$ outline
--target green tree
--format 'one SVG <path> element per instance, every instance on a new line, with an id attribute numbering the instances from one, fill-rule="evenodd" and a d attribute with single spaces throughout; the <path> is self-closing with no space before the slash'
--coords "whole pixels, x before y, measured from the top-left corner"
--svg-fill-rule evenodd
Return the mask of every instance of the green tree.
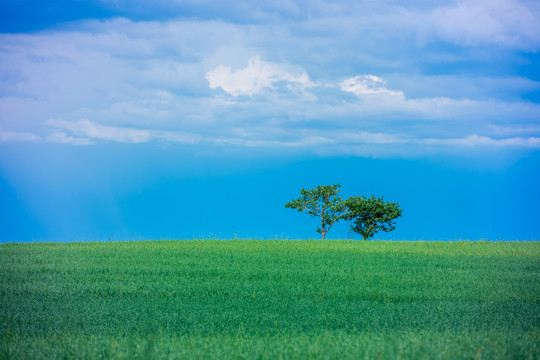
<path id="1" fill-rule="evenodd" d="M 340 192 L 339 188 L 342 187 L 339 184 L 329 185 L 318 186 L 310 191 L 303 188 L 299 191 L 302 196 L 285 204 L 286 208 L 296 209 L 300 212 L 306 212 L 312 217 L 320 217 L 321 221 L 316 231 L 322 235 L 322 239 L 325 239 L 326 233 L 329 231 L 333 224 L 344 217 L 347 209 L 345 203 L 341 197 L 335 196 Z"/>
<path id="2" fill-rule="evenodd" d="M 367 198 L 364 196 L 357 196 L 346 199 L 345 203 L 348 210 L 345 219 L 354 221 L 350 228 L 354 231 L 362 235 L 364 240 L 371 238 L 376 232 L 381 231 L 389 232 L 395 229 L 395 219 L 401 216 L 402 210 L 397 203 L 384 202 L 383 197 L 377 198 L 374 196 Z"/>

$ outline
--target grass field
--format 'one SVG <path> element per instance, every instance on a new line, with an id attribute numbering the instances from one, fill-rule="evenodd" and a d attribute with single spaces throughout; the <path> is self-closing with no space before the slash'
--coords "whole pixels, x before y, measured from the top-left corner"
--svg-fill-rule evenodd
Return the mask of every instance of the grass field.
<path id="1" fill-rule="evenodd" d="M 442 359 L 540 359 L 540 243 L 305 241 L 216 241 L 205 240 L 86 243 L 0 244 L 0 359 L 101 358 L 151 358 L 164 359 L 205 358 L 212 359 L 231 358 Z"/>

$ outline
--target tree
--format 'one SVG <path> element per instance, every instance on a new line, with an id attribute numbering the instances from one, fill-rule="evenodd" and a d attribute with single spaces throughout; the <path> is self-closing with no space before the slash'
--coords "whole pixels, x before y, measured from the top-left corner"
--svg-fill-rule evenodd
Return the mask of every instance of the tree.
<path id="1" fill-rule="evenodd" d="M 322 239 L 325 239 L 326 234 L 335 222 L 343 218 L 346 212 L 346 207 L 344 202 L 341 197 L 335 196 L 340 192 L 339 188 L 342 187 L 338 184 L 330 185 L 317 186 L 315 189 L 307 190 L 303 188 L 299 191 L 302 196 L 285 204 L 286 208 L 296 209 L 300 212 L 306 212 L 312 217 L 320 217 L 321 219 L 320 227 L 315 230 L 322 235 Z"/>
<path id="2" fill-rule="evenodd" d="M 364 240 L 371 238 L 376 232 L 381 231 L 389 232 L 395 229 L 395 224 L 394 220 L 402 215 L 402 209 L 400 209 L 398 203 L 384 202 L 383 197 L 377 198 L 373 196 L 370 198 L 354 196 L 344 201 L 348 210 L 345 219 L 354 221 L 351 227 L 352 230 L 362 235 Z"/>

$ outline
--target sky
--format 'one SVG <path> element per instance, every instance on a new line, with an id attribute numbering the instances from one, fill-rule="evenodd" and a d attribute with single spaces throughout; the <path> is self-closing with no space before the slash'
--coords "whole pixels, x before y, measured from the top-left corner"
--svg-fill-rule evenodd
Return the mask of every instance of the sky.
<path id="1" fill-rule="evenodd" d="M 300 189 L 340 183 L 343 196 L 374 195 L 399 204 L 404 211 L 393 232 L 376 234 L 382 240 L 540 240 L 540 2 L 525 0 L 412 1 L 370 0 L 284 0 L 248 2 L 220 0 L 49 0 L 3 0 L 0 4 L 0 242 L 226 238 L 287 239 L 318 238 L 316 220 L 283 206 L 298 196 Z M 343 221 L 329 231 L 328 238 L 359 239 Z"/>

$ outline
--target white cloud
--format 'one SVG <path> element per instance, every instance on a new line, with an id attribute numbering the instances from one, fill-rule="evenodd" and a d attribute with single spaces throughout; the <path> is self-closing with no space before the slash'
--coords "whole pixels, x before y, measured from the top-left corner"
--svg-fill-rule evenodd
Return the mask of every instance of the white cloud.
<path id="1" fill-rule="evenodd" d="M 375 133 L 364 131 L 360 131 L 350 130 L 348 131 L 339 131 L 335 133 L 336 139 L 338 141 L 341 143 L 380 144 L 389 144 L 404 143 L 408 140 L 392 134 L 380 133 Z"/>
<path id="2" fill-rule="evenodd" d="M 403 96 L 403 92 L 399 91 L 394 91 L 382 86 L 387 82 L 385 80 L 379 77 L 372 75 L 361 75 L 355 77 L 349 78 L 343 81 L 340 85 L 341 90 L 347 92 L 352 92 L 358 96 L 367 95 L 382 95 L 399 96 Z"/>
<path id="3" fill-rule="evenodd" d="M 500 137 L 496 138 L 477 134 L 461 137 L 419 137 L 412 134 L 364 131 L 354 127 L 344 129 L 286 128 L 261 124 L 253 126 L 248 130 L 244 128 L 233 128 L 214 134 L 198 134 L 180 131 L 159 131 L 148 129 L 135 129 L 102 125 L 89 120 L 70 122 L 62 120 L 51 120 L 46 123 L 53 128 L 53 132 L 44 137 L 26 133 L 18 133 L 0 130 L 0 142 L 20 141 L 39 142 L 51 142 L 72 145 L 96 145 L 102 142 L 130 142 L 163 141 L 187 144 L 200 144 L 211 145 L 213 149 L 247 148 L 262 151 L 270 150 L 331 155 L 347 153 L 362 156 L 415 156 L 432 152 L 448 151 L 452 152 L 470 148 L 480 149 L 511 149 L 515 150 L 526 149 L 531 150 L 540 149 L 540 137 Z M 209 149 L 206 145 L 205 152 Z"/>
<path id="4" fill-rule="evenodd" d="M 401 74 L 390 74 L 387 78 L 394 86 L 402 90 L 410 98 L 444 97 L 458 99 L 466 99 L 485 100 L 497 98 L 515 101 L 522 97 L 534 92 L 540 90 L 540 82 L 517 76 L 477 76 L 453 74 L 437 75 Z"/>
<path id="5" fill-rule="evenodd" d="M 470 147 L 481 146 L 510 147 L 527 148 L 540 148 L 540 137 L 516 137 L 496 139 L 485 136 L 480 136 L 475 134 L 464 138 L 438 139 L 427 139 L 420 141 L 432 145 L 454 145 Z"/>
<path id="6" fill-rule="evenodd" d="M 459 98 L 444 96 L 429 96 L 410 98 L 401 90 L 391 90 L 383 85 L 387 82 L 383 78 L 373 75 L 363 75 L 346 79 L 340 85 L 340 89 L 345 92 L 351 92 L 361 100 L 355 103 L 339 104 L 339 108 L 335 107 L 327 108 L 327 117 L 333 111 L 341 117 L 346 116 L 357 119 L 379 119 L 378 123 L 387 128 L 386 121 L 395 124 L 398 120 L 404 122 L 399 125 L 403 127 L 405 123 L 414 124 L 411 129 L 417 136 L 428 135 L 423 130 L 438 132 L 445 137 L 451 134 L 460 135 L 467 131 L 483 132 L 487 135 L 495 133 L 495 129 L 500 122 L 507 124 L 509 129 L 518 128 L 532 130 L 527 134 L 534 135 L 535 124 L 540 115 L 540 104 L 523 101 L 510 101 L 487 99 L 474 100 L 467 98 Z M 475 89 L 475 79 L 469 79 L 470 83 L 461 78 L 456 84 Z M 498 83 L 504 86 L 512 82 L 481 79 L 485 86 Z M 427 87 L 444 86 L 444 78 L 432 83 Z M 319 110 L 319 117 L 324 113 Z M 375 130 L 372 124 L 370 130 Z M 316 116 L 313 112 L 309 116 Z M 432 122 L 436 120 L 437 126 Z M 451 79 L 446 82 L 452 83 Z M 511 123 L 518 121 L 515 125 Z"/>
<path id="7" fill-rule="evenodd" d="M 531 50 L 538 49 L 540 45 L 540 7 L 516 0 L 471 0 L 461 1 L 454 5 L 441 7 L 428 14 L 437 34 L 442 38 L 466 46 L 473 46 L 484 44 L 492 44 L 506 47 L 526 49 Z"/>
<path id="8" fill-rule="evenodd" d="M 82 119 L 75 121 L 69 121 L 58 119 L 44 121 L 44 123 L 53 128 L 53 132 L 42 139 L 37 136 L 28 139 L 28 141 L 42 141 L 78 145 L 90 145 L 95 144 L 99 141 L 106 142 L 135 143 L 143 143 L 151 141 L 160 140 L 182 143 L 193 144 L 206 140 L 204 138 L 196 134 L 183 131 L 161 131 L 150 129 L 137 129 L 126 127 L 105 125 L 86 119 Z"/>
<path id="9" fill-rule="evenodd" d="M 264 149 L 295 148 L 303 149 L 322 146 L 335 143 L 335 140 L 322 136 L 309 136 L 305 137 L 301 137 L 294 139 L 283 140 L 277 139 L 254 139 L 234 137 L 222 138 L 211 138 L 205 139 L 206 142 L 221 145 L 233 145 L 238 147 L 255 148 Z"/>
<path id="10" fill-rule="evenodd" d="M 442 0 L 415 4 L 411 2 L 383 1 L 377 3 L 365 2 L 345 7 L 345 11 L 333 19 L 340 19 L 332 23 L 335 29 L 349 30 L 350 34 L 381 42 L 388 42 L 387 46 L 394 46 L 396 51 L 402 50 L 411 45 L 414 50 L 420 49 L 429 43 L 449 42 L 464 47 L 495 46 L 504 49 L 515 49 L 525 51 L 540 51 L 540 6 L 537 1 L 517 0 Z M 419 55 L 424 57 L 425 52 L 420 50 Z M 403 54 L 397 53 L 398 58 Z"/>
<path id="11" fill-rule="evenodd" d="M 221 65 L 206 73 L 206 78 L 209 82 L 209 86 L 213 89 L 220 87 L 225 91 L 234 96 L 245 95 L 253 95 L 260 92 L 264 88 L 272 88 L 275 83 L 283 81 L 293 85 L 298 85 L 302 88 L 314 86 L 305 72 L 297 76 L 295 76 L 284 70 L 276 64 L 268 62 L 262 61 L 258 55 L 250 59 L 247 67 L 232 72 L 231 67 Z"/>
<path id="12" fill-rule="evenodd" d="M 39 141 L 40 137 L 36 135 L 31 133 L 23 132 L 11 131 L 3 129 L 0 126 L 0 142 L 32 142 Z"/>
<path id="13" fill-rule="evenodd" d="M 490 124 L 488 127 L 490 132 L 499 136 L 507 136 L 527 134 L 533 134 L 540 135 L 540 125 L 525 126 L 521 127 L 522 126 L 494 125 Z"/>
<path id="14" fill-rule="evenodd" d="M 59 129 L 67 130 L 77 137 L 90 139 L 111 141 L 115 142 L 132 143 L 141 143 L 149 141 L 151 137 L 151 131 L 131 128 L 111 126 L 104 125 L 85 119 L 75 121 L 57 120 L 49 120 L 44 123 Z M 57 132 L 56 138 L 62 139 L 62 132 Z"/>
<path id="15" fill-rule="evenodd" d="M 79 138 L 70 136 L 63 132 L 55 130 L 43 140 L 49 142 L 65 144 L 76 145 L 90 145 L 94 144 L 90 139 L 86 138 Z"/>
<path id="16" fill-rule="evenodd" d="M 38 135 L 26 132 L 20 132 L 8 131 L 0 128 L 0 143 L 7 142 L 47 142 L 67 144 L 74 145 L 89 145 L 93 144 L 89 139 L 85 138 L 76 138 L 72 136 L 68 136 L 63 132 L 55 130 L 52 133 L 45 137 L 38 136 Z"/>
<path id="17" fill-rule="evenodd" d="M 466 46 L 487 44 L 505 47 L 532 50 L 538 50 L 539 46 L 540 7 L 537 0 L 468 0 L 406 1 L 391 0 L 377 1 L 330 1 L 326 0 L 258 1 L 256 7 L 244 2 L 228 1 L 194 1 L 178 0 L 172 3 L 164 1 L 143 2 L 138 0 L 135 7 L 141 11 L 151 6 L 151 10 L 145 12 L 155 14 L 166 13 L 168 18 L 183 18 L 185 14 L 202 22 L 211 18 L 227 23 L 253 24 L 257 26 L 270 27 L 279 22 L 281 27 L 301 28 L 300 35 L 305 36 L 307 27 L 315 35 L 310 41 L 322 39 L 325 32 L 336 40 L 335 34 L 343 36 L 360 34 L 369 41 L 369 35 L 376 34 L 374 39 L 379 40 L 388 35 L 399 40 L 414 33 L 425 40 L 434 39 L 441 39 Z M 286 31 L 271 31 L 268 35 L 280 43 L 287 43 L 291 34 Z M 364 48 L 354 41 L 360 52 L 365 53 Z M 341 55 L 344 49 L 340 48 L 335 52 Z M 300 48 L 307 44 L 298 44 Z M 334 41 L 327 45 L 335 45 Z M 352 42 L 345 41 L 349 46 Z M 115 6 L 115 12 L 120 9 Z"/>

